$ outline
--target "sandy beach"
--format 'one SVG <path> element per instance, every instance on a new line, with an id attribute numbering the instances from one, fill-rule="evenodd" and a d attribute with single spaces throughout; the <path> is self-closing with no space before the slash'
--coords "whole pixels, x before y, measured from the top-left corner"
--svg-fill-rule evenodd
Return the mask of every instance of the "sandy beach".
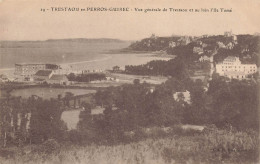
<path id="1" fill-rule="evenodd" d="M 112 67 L 117 65 L 118 66 L 122 69 L 124 69 L 125 65 L 137 65 L 144 64 L 150 61 L 155 60 L 171 60 L 170 56 L 163 56 L 157 55 L 150 53 L 131 53 L 123 54 L 119 53 L 121 54 L 98 54 L 98 56 L 96 59 L 81 61 L 65 63 L 55 63 L 60 65 L 62 69 L 67 69 L 71 70 L 75 72 L 85 70 L 103 70 L 112 69 Z M 6 74 L 4 75 L 12 76 L 14 72 L 14 68 L 4 68 L 0 69 L 0 74 Z"/>

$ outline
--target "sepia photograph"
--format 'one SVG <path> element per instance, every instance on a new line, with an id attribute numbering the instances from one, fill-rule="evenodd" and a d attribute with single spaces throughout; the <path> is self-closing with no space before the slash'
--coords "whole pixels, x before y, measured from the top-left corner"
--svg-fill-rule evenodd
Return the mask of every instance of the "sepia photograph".
<path id="1" fill-rule="evenodd" d="M 260 68 L 260 0 L 164 0 L 160 1 L 150 0 L 139 1 L 135 0 L 77 0 L 73 1 L 65 0 L 0 0 L 0 164 L 220 164 L 259 164 L 259 153 Z"/>

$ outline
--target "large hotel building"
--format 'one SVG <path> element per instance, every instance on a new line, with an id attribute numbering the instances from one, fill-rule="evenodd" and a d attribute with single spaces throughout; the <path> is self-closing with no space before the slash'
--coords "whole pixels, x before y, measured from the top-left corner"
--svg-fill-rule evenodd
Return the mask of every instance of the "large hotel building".
<path id="1" fill-rule="evenodd" d="M 35 75 L 36 72 L 40 70 L 44 70 L 49 69 L 53 70 L 58 69 L 58 66 L 54 64 L 41 64 L 39 63 L 35 64 L 31 64 L 21 63 L 19 64 L 15 64 L 15 75 L 26 77 L 30 77 L 34 75 Z"/>
<path id="2" fill-rule="evenodd" d="M 238 80 L 244 79 L 248 77 L 248 75 L 251 75 L 257 72 L 257 68 L 256 64 L 242 64 L 238 57 L 228 56 L 230 57 L 225 58 L 223 62 L 216 64 L 216 72 L 221 76 L 225 76 L 231 79 L 240 79 Z"/>

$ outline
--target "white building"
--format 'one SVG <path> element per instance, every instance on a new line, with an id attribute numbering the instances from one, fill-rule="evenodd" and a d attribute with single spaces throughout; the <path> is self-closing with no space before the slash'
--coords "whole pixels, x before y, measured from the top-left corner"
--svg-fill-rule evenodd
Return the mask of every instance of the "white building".
<path id="1" fill-rule="evenodd" d="M 37 71 L 41 70 L 45 70 L 46 68 L 46 64 L 42 64 L 38 63 L 33 64 L 29 63 L 30 64 L 24 63 L 16 63 L 15 66 L 15 70 L 14 74 L 18 76 L 29 77 L 33 76 Z"/>
<path id="2" fill-rule="evenodd" d="M 238 44 L 237 37 L 238 36 L 234 35 L 232 36 L 232 40 L 234 44 Z"/>
<path id="3" fill-rule="evenodd" d="M 176 47 L 176 42 L 171 41 L 170 43 L 169 41 L 169 47 L 172 48 Z"/>
<path id="4" fill-rule="evenodd" d="M 209 62 L 213 62 L 213 56 L 207 57 L 209 56 L 204 55 L 200 57 L 199 60 L 200 62 L 204 62 L 208 61 Z"/>
<path id="5" fill-rule="evenodd" d="M 193 50 L 194 55 L 195 54 L 199 54 L 199 55 L 204 53 L 203 48 L 199 47 L 194 47 Z"/>
<path id="6" fill-rule="evenodd" d="M 233 35 L 232 30 L 230 31 L 225 31 L 224 34 L 225 37 L 229 37 Z"/>
<path id="7" fill-rule="evenodd" d="M 222 42 L 217 42 L 219 48 L 226 48 L 225 44 Z"/>
<path id="8" fill-rule="evenodd" d="M 233 78 L 236 79 L 244 79 L 248 77 L 248 75 L 251 75 L 257 72 L 257 68 L 256 64 L 241 64 L 241 62 L 238 57 L 234 57 L 230 56 L 226 58 L 225 58 L 223 62 L 216 64 L 216 73 L 217 73 L 221 76 L 225 76 L 231 79 Z"/>
<path id="9" fill-rule="evenodd" d="M 175 92 L 173 95 L 173 97 L 175 101 L 181 101 L 182 100 L 189 104 L 191 103 L 191 101 L 190 92 L 186 90 L 185 92 Z"/>
<path id="10" fill-rule="evenodd" d="M 234 47 L 234 43 L 230 42 L 226 45 L 227 50 L 228 49 L 233 49 Z"/>

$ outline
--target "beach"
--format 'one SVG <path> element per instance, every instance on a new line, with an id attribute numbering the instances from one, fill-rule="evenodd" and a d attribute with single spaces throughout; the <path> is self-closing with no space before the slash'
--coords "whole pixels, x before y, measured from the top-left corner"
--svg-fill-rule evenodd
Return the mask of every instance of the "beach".
<path id="1" fill-rule="evenodd" d="M 104 71 L 102 70 L 112 69 L 113 66 L 119 66 L 122 70 L 127 65 L 137 65 L 144 64 L 150 61 L 155 60 L 169 60 L 172 58 L 168 57 L 154 55 L 153 53 L 130 53 L 122 54 L 124 53 L 112 54 L 103 53 L 101 54 L 96 54 L 95 58 L 94 59 L 90 58 L 90 60 L 80 61 L 76 61 L 65 63 L 61 63 L 57 62 L 56 64 L 60 65 L 64 70 L 68 69 L 75 72 L 79 72 L 83 70 L 97 70 Z M 13 75 L 14 71 L 14 63 L 12 68 L 1 68 L 0 70 L 0 74 L 5 74 L 10 76 Z M 46 63 L 48 63 L 47 60 Z"/>

